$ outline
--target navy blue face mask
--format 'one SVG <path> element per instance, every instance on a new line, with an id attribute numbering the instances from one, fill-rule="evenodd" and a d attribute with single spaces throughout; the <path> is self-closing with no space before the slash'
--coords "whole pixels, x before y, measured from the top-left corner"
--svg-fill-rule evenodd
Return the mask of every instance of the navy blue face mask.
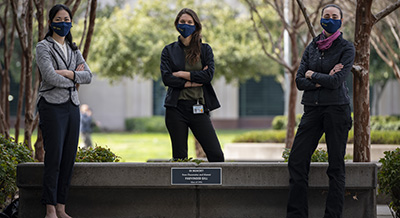
<path id="1" fill-rule="evenodd" d="M 186 38 L 192 34 L 196 29 L 196 26 L 194 25 L 182 24 L 178 24 L 177 27 L 178 32 L 185 38 Z"/>
<path id="2" fill-rule="evenodd" d="M 336 32 L 341 26 L 342 22 L 340 19 L 327 19 L 321 18 L 321 19 L 320 23 L 324 30 L 327 32 L 332 34 Z"/>
<path id="3" fill-rule="evenodd" d="M 52 22 L 51 25 L 51 27 L 55 33 L 62 37 L 66 36 L 69 32 L 72 26 L 72 23 L 70 22 Z"/>

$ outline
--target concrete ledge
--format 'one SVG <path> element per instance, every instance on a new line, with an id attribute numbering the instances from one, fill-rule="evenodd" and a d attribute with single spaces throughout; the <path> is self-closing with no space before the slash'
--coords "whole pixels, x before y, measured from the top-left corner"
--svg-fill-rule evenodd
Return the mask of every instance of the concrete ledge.
<path id="1" fill-rule="evenodd" d="M 74 218 L 95 217 L 227 217 L 285 217 L 288 189 L 288 172 L 286 163 L 244 163 L 202 163 L 198 165 L 194 163 L 77 163 L 74 170 L 69 199 L 67 203 L 67 210 Z M 346 189 L 345 208 L 343 217 L 361 218 L 370 217 L 376 217 L 376 200 L 377 166 L 371 163 L 346 163 Z M 26 163 L 18 165 L 18 174 L 17 183 L 20 190 L 20 204 L 19 217 L 44 217 L 44 206 L 40 205 L 42 182 L 43 163 Z M 171 167 L 180 167 L 184 168 L 193 167 L 201 168 L 218 167 L 222 168 L 222 185 L 171 185 Z M 328 186 L 328 179 L 325 173 L 328 165 L 324 163 L 313 163 L 310 170 L 309 183 L 310 188 L 309 197 L 310 218 L 323 216 L 326 193 Z"/>

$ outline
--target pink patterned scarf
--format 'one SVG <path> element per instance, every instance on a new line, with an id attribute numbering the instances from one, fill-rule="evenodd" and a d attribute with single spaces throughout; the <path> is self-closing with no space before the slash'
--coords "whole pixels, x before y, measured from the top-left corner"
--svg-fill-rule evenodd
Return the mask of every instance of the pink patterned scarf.
<path id="1" fill-rule="evenodd" d="M 341 32 L 339 30 L 335 32 L 335 33 L 330 36 L 326 38 L 325 37 L 325 30 L 323 30 L 323 35 L 321 35 L 320 40 L 316 42 L 318 46 L 319 50 L 326 50 L 331 47 L 332 44 L 334 40 L 336 40 L 341 34 Z M 326 39 L 323 39 L 324 38 Z"/>

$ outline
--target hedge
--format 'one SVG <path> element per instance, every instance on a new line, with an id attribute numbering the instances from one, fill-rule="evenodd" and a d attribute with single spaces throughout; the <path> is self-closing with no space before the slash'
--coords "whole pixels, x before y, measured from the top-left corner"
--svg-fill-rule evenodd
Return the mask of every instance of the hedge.
<path id="1" fill-rule="evenodd" d="M 125 128 L 127 131 L 140 132 L 155 132 L 166 133 L 167 131 L 165 124 L 165 121 L 163 116 L 152 116 L 154 117 L 149 117 L 131 118 L 127 118 L 125 121 Z"/>
<path id="2" fill-rule="evenodd" d="M 284 143 L 286 136 L 286 130 L 266 130 L 262 131 L 252 131 L 244 133 L 239 135 L 234 138 L 233 142 L 238 143 L 243 142 L 266 143 Z M 400 144 L 400 133 L 397 131 L 382 131 L 376 130 L 371 132 L 371 144 Z M 348 143 L 354 143 L 354 131 L 349 131 Z M 324 134 L 319 143 L 325 143 L 325 139 Z"/>

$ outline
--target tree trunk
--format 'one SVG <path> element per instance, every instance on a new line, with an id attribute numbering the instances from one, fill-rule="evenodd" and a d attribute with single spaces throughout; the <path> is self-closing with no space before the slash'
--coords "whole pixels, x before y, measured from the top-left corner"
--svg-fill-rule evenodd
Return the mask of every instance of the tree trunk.
<path id="1" fill-rule="evenodd" d="M 286 146 L 284 147 L 288 148 L 292 147 L 295 135 L 296 121 L 296 110 L 297 92 L 297 88 L 296 83 L 295 81 L 297 72 L 299 65 L 298 61 L 299 57 L 299 52 L 297 42 L 297 34 L 294 30 L 293 32 L 289 32 L 290 42 L 291 43 L 290 48 L 292 49 L 291 54 L 291 69 L 289 70 L 290 76 L 289 74 L 290 82 L 290 89 L 288 111 L 288 120 L 286 136 L 285 142 Z M 294 14 L 295 7 L 294 6 L 292 7 L 293 13 L 293 17 L 295 17 Z M 293 22 L 291 23 L 295 23 L 297 22 Z"/>
<path id="2" fill-rule="evenodd" d="M 292 147 L 295 135 L 296 119 L 296 107 L 297 93 L 297 89 L 295 81 L 295 76 L 297 71 L 293 71 L 295 72 L 290 72 L 290 90 L 289 99 L 288 120 L 286 136 L 285 142 L 286 146 L 286 148 L 290 148 Z"/>
<path id="3" fill-rule="evenodd" d="M 37 10 L 36 15 L 38 22 L 38 30 L 39 28 L 38 35 L 38 41 L 39 41 L 43 39 L 45 35 L 44 24 L 44 0 L 38 0 L 40 1 L 35 1 L 36 8 Z M 44 149 L 42 133 L 40 128 L 38 127 L 37 135 L 37 139 L 35 143 L 34 144 L 35 151 L 34 158 L 40 162 L 44 162 Z M 39 88 L 40 82 L 40 74 L 38 69 L 36 66 L 35 93 L 33 96 L 37 97 L 37 92 Z M 40 119 L 36 117 L 35 121 Z M 35 116 L 39 116 L 38 112 Z M 35 127 L 34 125 L 33 128 Z"/>
<path id="4" fill-rule="evenodd" d="M 20 83 L 18 99 L 17 112 L 16 116 L 15 131 L 15 142 L 19 143 L 19 131 L 21 119 L 23 102 L 23 99 L 25 87 L 25 68 L 26 66 L 25 57 L 23 54 L 21 57 L 21 70 Z"/>
<path id="5" fill-rule="evenodd" d="M 2 110 L 3 117 L 2 118 L 2 125 L 4 128 L 2 132 L 7 138 L 9 137 L 10 121 L 10 108 L 9 104 L 10 86 L 10 76 L 9 72 L 11 60 L 11 56 L 12 56 L 14 48 L 14 36 L 15 30 L 14 21 L 12 18 L 12 25 L 10 30 L 8 27 L 8 17 L 9 13 L 10 1 L 6 1 L 6 6 L 4 10 L 4 17 L 1 21 L 3 29 L 4 36 L 3 40 L 4 44 L 4 67 L 1 73 L 2 77 L 1 90 L 0 99 Z M 8 40 L 9 38 L 10 35 L 10 41 Z M 10 34 L 7 33 L 10 31 Z"/>
<path id="6" fill-rule="evenodd" d="M 354 162 L 371 162 L 370 151 L 370 108 L 369 85 L 369 69 L 370 47 L 370 38 L 371 32 L 374 22 L 371 11 L 372 0 L 357 0 L 356 16 L 355 37 L 354 43 L 356 51 L 353 73 L 353 87 L 354 125 Z"/>
<path id="7" fill-rule="evenodd" d="M 196 138 L 194 138 L 195 140 L 195 144 L 196 158 L 206 158 L 206 155 L 201 145 Z"/>
<path id="8" fill-rule="evenodd" d="M 42 133 L 40 128 L 38 128 L 37 135 L 37 140 L 34 145 L 35 149 L 35 153 L 34 158 L 40 162 L 43 162 L 44 160 L 44 153 L 45 155 L 44 149 Z"/>
<path id="9" fill-rule="evenodd" d="M 32 93 L 32 83 L 33 79 L 32 72 L 32 63 L 33 59 L 32 55 L 33 41 L 33 11 L 34 9 L 33 4 L 33 0 L 28 0 L 27 17 L 26 24 L 27 38 L 26 42 L 27 42 L 26 46 L 24 49 L 26 65 L 25 71 L 26 69 L 25 77 L 26 75 L 25 86 L 25 115 L 24 142 L 28 148 L 32 151 L 31 138 L 32 134 L 34 117 L 33 104 L 33 99 L 34 97 Z"/>
<path id="10" fill-rule="evenodd" d="M 88 31 L 84 47 L 83 56 L 86 61 L 88 56 L 88 55 L 92 37 L 93 35 L 95 23 L 96 13 L 97 4 L 97 0 L 92 0 L 90 8 L 90 13 Z"/>

